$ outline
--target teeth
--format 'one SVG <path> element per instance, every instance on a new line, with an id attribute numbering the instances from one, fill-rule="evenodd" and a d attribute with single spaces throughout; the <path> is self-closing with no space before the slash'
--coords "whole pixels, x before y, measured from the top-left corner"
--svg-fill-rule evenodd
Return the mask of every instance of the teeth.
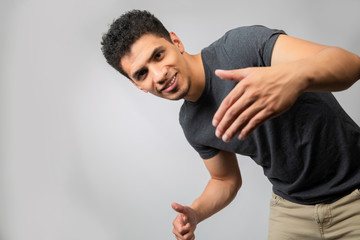
<path id="1" fill-rule="evenodd" d="M 174 83 L 175 79 L 176 76 L 174 76 L 171 81 L 166 87 L 167 89 L 169 87 Z"/>

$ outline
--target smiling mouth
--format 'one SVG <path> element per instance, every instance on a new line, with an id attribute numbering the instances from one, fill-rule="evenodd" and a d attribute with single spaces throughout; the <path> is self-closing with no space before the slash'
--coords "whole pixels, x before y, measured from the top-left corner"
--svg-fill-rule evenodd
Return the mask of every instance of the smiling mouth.
<path id="1" fill-rule="evenodd" d="M 166 92 L 170 92 L 171 91 L 175 88 L 177 80 L 177 72 L 172 78 L 170 82 L 164 87 L 162 91 Z"/>

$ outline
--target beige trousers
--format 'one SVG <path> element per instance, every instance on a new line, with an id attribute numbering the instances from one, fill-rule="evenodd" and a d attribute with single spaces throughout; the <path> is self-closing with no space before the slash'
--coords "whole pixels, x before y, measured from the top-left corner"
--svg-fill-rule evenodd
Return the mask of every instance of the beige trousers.
<path id="1" fill-rule="evenodd" d="M 303 205 L 290 202 L 274 194 L 271 200 L 268 240 L 272 240 L 341 240 L 360 240 L 360 191 L 357 189 L 350 194 L 333 203 L 329 204 Z"/>

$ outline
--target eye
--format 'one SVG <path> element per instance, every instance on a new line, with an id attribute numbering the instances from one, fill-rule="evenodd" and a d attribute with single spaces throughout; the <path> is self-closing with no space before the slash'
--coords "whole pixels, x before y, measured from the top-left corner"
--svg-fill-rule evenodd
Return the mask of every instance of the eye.
<path id="1" fill-rule="evenodd" d="M 146 78 L 147 72 L 148 72 L 147 69 L 142 69 L 144 70 L 140 70 L 137 75 L 136 78 L 139 82 L 140 81 Z"/>
<path id="2" fill-rule="evenodd" d="M 162 59 L 164 55 L 164 51 L 159 51 L 154 57 L 154 59 L 158 61 Z"/>

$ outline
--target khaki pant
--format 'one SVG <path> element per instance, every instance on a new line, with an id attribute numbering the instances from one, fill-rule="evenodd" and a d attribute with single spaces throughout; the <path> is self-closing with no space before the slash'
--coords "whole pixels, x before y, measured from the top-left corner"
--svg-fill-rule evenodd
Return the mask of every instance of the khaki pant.
<path id="1" fill-rule="evenodd" d="M 329 204 L 303 205 L 290 202 L 274 194 L 271 200 L 271 204 L 268 239 L 271 240 L 326 240 L 360 240 L 360 191 L 357 189 L 350 194 L 333 203 Z"/>

